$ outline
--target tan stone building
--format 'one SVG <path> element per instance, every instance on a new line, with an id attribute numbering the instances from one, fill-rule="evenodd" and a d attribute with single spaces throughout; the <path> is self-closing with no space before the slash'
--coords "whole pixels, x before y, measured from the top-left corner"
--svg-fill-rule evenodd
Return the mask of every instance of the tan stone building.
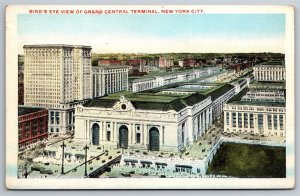
<path id="1" fill-rule="evenodd" d="M 87 46 L 57 45 L 24 45 L 24 106 L 43 107 L 49 109 L 49 133 L 64 133 L 71 130 L 74 130 L 74 106 L 81 103 L 84 100 L 92 97 L 91 68 L 91 47 Z"/>

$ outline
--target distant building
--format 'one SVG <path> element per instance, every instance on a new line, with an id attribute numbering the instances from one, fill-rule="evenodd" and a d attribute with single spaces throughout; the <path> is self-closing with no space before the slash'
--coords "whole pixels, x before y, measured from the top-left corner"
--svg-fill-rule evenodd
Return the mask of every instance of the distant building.
<path id="1" fill-rule="evenodd" d="M 121 60 L 107 59 L 100 59 L 102 60 L 98 60 L 98 66 L 102 66 L 115 65 L 122 65 L 124 62 Z"/>
<path id="2" fill-rule="evenodd" d="M 202 77 L 207 77 L 210 75 L 216 74 L 215 78 L 218 78 L 217 74 L 223 74 L 223 72 L 221 72 L 219 68 L 204 68 L 202 69 L 196 69 L 184 71 L 158 73 L 150 75 L 146 75 L 142 77 L 135 77 L 129 78 L 128 90 L 133 92 L 137 92 L 146 90 L 166 85 L 172 84 L 178 82 L 182 82 L 189 81 L 194 79 L 198 79 Z"/>
<path id="3" fill-rule="evenodd" d="M 106 94 L 109 94 L 121 91 L 127 90 L 128 86 L 128 67 L 126 66 L 110 65 L 112 66 L 93 66 L 92 68 L 93 82 L 93 97 L 97 97 L 102 96 Z"/>
<path id="4" fill-rule="evenodd" d="M 73 114 L 74 116 L 74 106 L 92 97 L 91 62 L 91 47 L 87 46 L 57 45 L 24 45 L 24 105 L 27 106 L 40 107 L 47 108 L 49 112 L 49 132 L 65 133 L 74 129 Z"/>
<path id="5" fill-rule="evenodd" d="M 48 137 L 48 111 L 45 109 L 41 108 L 37 108 L 19 107 L 18 110 L 18 146 L 19 150 L 22 150 L 30 148 L 35 146 L 45 141 Z"/>
<path id="6" fill-rule="evenodd" d="M 162 68 L 171 67 L 175 64 L 174 63 L 173 59 L 169 59 L 165 57 L 162 57 L 162 55 L 159 59 L 159 67 Z"/>
<path id="7" fill-rule="evenodd" d="M 260 81 L 285 81 L 286 79 L 285 65 L 284 64 L 282 61 L 270 61 L 268 62 L 267 62 L 254 66 L 253 71 L 254 69 L 254 74 L 255 80 Z"/>

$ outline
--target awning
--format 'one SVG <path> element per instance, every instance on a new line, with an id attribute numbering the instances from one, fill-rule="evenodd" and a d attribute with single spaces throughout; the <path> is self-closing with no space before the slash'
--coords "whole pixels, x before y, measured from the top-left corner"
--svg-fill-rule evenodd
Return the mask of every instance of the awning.
<path id="1" fill-rule="evenodd" d="M 124 159 L 124 162 L 128 162 L 137 163 L 139 161 L 132 159 Z"/>
<path id="2" fill-rule="evenodd" d="M 175 165 L 175 167 L 181 167 L 188 168 L 192 168 L 192 166 L 186 165 Z"/>
<path id="3" fill-rule="evenodd" d="M 140 163 L 145 164 L 154 164 L 150 161 L 140 161 Z"/>
<path id="4" fill-rule="evenodd" d="M 80 154 L 75 154 L 75 156 L 80 156 L 78 157 L 84 156 L 86 155 Z"/>
<path id="5" fill-rule="evenodd" d="M 166 163 L 157 162 L 154 164 L 158 165 L 162 165 L 165 166 L 169 165 Z"/>

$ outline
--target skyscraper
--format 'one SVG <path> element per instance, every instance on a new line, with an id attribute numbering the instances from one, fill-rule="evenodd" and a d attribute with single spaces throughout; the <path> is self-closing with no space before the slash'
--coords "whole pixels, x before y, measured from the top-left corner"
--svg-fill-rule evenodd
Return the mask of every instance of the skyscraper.
<path id="1" fill-rule="evenodd" d="M 49 133 L 64 133 L 68 131 L 74 130 L 74 106 L 85 101 L 84 100 L 92 97 L 91 64 L 91 46 L 81 46 L 63 45 L 24 45 L 24 106 L 41 107 L 46 107 L 49 111 Z"/>

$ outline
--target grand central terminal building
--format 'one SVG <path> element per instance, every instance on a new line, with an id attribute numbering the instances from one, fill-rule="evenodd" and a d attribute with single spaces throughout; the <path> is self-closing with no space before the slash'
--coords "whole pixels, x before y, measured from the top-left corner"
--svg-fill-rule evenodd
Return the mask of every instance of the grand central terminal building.
<path id="1" fill-rule="evenodd" d="M 235 93 L 235 86 L 228 84 L 196 83 L 177 83 L 158 88 L 136 93 L 124 91 L 99 98 L 92 99 L 81 106 L 77 106 L 75 110 L 75 139 L 88 142 L 92 145 L 112 145 L 121 148 L 143 149 L 154 151 L 173 151 L 177 152 L 185 149 L 186 146 L 202 137 L 212 124 L 217 115 L 221 115 L 223 106 Z"/>

